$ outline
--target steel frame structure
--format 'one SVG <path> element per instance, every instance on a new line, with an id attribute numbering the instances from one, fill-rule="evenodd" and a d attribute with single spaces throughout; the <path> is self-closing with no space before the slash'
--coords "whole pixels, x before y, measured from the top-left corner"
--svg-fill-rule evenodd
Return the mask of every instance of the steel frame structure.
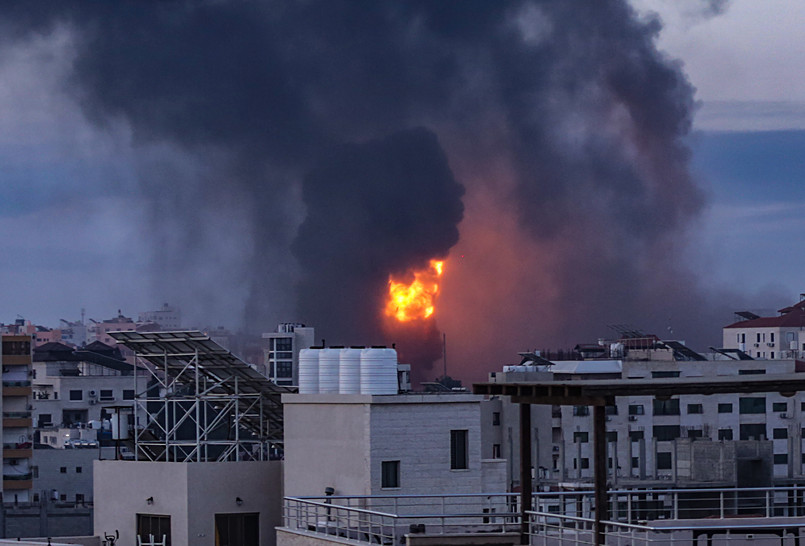
<path id="1" fill-rule="evenodd" d="M 182 462 L 266 460 L 272 451 L 282 445 L 282 416 L 280 394 L 292 390 L 277 386 L 198 330 L 177 332 L 109 332 L 117 341 L 133 351 L 135 360 L 134 385 L 134 414 L 145 419 L 145 423 L 134 426 L 135 460 Z"/>

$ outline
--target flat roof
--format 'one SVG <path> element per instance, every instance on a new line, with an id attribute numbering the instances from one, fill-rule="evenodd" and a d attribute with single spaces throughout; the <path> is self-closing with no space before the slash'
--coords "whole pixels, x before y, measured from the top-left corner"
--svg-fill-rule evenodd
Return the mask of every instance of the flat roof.
<path id="1" fill-rule="evenodd" d="M 792 374 L 780 374 L 683 378 L 583 380 L 555 381 L 535 381 L 508 383 L 485 382 L 473 384 L 473 393 L 483 395 L 500 395 L 511 396 L 513 402 L 535 404 L 570 405 L 613 405 L 617 396 L 653 396 L 662 398 L 678 395 L 697 395 L 777 392 L 789 397 L 800 391 L 805 391 L 805 372 Z"/>

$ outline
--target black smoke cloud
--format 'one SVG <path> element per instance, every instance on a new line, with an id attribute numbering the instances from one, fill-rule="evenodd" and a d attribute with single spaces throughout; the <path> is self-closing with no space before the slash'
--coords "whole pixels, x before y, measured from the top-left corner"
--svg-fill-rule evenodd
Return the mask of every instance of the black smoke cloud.
<path id="1" fill-rule="evenodd" d="M 66 86 L 97 125 L 123 119 L 143 153 L 142 192 L 154 205 L 145 234 L 154 242 L 155 283 L 166 283 L 186 302 L 205 292 L 227 293 L 220 275 L 204 275 L 204 269 L 220 268 L 234 283 L 249 287 L 243 317 L 252 328 L 263 331 L 278 321 L 304 318 L 324 336 L 347 343 L 379 335 L 372 302 L 389 275 L 448 252 L 461 232 L 457 246 L 467 259 L 450 258 L 439 322 L 458 343 L 451 352 L 463 368 L 453 374 L 478 377 L 524 346 L 560 346 L 600 334 L 605 323 L 630 322 L 657 331 L 672 316 L 690 323 L 689 341 L 705 330 L 703 313 L 690 318 L 704 302 L 696 280 L 684 266 L 685 239 L 704 202 L 688 171 L 688 152 L 682 143 L 693 112 L 693 90 L 678 66 L 655 49 L 658 21 L 639 19 L 625 0 L 570 2 L 536 0 L 440 2 L 423 1 L 189 2 L 29 2 L 4 2 L 2 23 L 8 41 L 62 27 L 70 29 L 75 50 L 73 76 Z M 243 249 L 224 264 L 216 263 L 216 251 L 228 247 L 227 230 L 234 219 L 243 224 Z M 465 186 L 467 211 L 462 222 L 461 185 Z"/>

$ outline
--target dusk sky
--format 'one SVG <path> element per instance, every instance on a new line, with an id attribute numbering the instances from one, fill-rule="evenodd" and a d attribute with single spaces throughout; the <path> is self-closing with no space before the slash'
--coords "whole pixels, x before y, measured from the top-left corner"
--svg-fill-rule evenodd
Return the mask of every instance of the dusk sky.
<path id="1" fill-rule="evenodd" d="M 613 221 L 611 236 L 589 246 L 624 246 L 606 266 L 577 279 L 566 294 L 547 271 L 578 271 L 585 238 L 595 233 L 595 221 L 553 240 L 546 237 L 556 223 L 541 212 L 515 226 L 498 194 L 509 191 L 518 203 L 574 191 L 583 208 L 600 197 L 583 185 L 541 194 L 490 180 L 539 163 L 501 160 L 517 153 L 516 126 L 501 130 L 503 137 L 468 143 L 461 131 L 500 126 L 491 107 L 487 117 L 456 122 L 440 100 L 455 95 L 452 107 L 485 104 L 483 91 L 472 98 L 418 74 L 394 83 L 394 97 L 366 106 L 369 110 L 404 99 L 413 114 L 345 122 L 328 105 L 344 89 L 332 89 L 332 97 L 306 106 L 306 114 L 327 110 L 319 131 L 283 158 L 282 142 L 264 141 L 277 157 L 232 167 L 233 159 L 262 153 L 258 146 L 240 145 L 241 137 L 200 142 L 143 111 L 153 101 L 162 108 L 172 100 L 163 86 L 133 105 L 114 93 L 147 80 L 144 72 L 114 72 L 115 85 L 109 85 L 110 59 L 86 58 L 80 15 L 37 28 L 11 8 L 0 45 L 0 175 L 5 196 L 0 200 L 1 322 L 22 318 L 55 327 L 59 318 L 76 320 L 84 307 L 89 318 L 106 319 L 120 310 L 131 317 L 167 302 L 181 306 L 188 323 L 243 327 L 246 320 L 256 330 L 272 330 L 277 320 L 315 322 L 315 303 L 292 296 L 301 277 L 312 287 L 317 281 L 315 259 L 328 247 L 314 237 L 305 238 L 305 211 L 316 207 L 309 191 L 326 191 L 329 178 L 360 164 L 370 171 L 377 162 L 424 154 L 440 174 L 422 188 L 437 188 L 431 202 L 450 212 L 437 220 L 427 209 L 411 204 L 428 224 L 417 240 L 430 239 L 422 252 L 401 241 L 412 261 L 447 255 L 443 305 L 453 305 L 438 322 L 451 340 L 465 344 L 484 326 L 523 330 L 507 338 L 500 364 L 519 349 L 558 347 L 610 334 L 607 323 L 627 323 L 683 338 L 691 337 L 688 321 L 699 313 L 690 301 L 666 311 L 660 302 L 678 299 L 692 282 L 691 294 L 705 307 L 719 302 L 708 335 L 718 344 L 720 327 L 732 319 L 727 311 L 745 308 L 772 310 L 794 301 L 805 288 L 805 183 L 805 39 L 805 4 L 781 0 L 754 1 L 633 0 L 639 21 L 658 16 L 663 26 L 655 43 L 661 60 L 683 71 L 696 93 L 692 132 L 668 137 L 691 148 L 691 185 L 681 173 L 667 199 L 670 227 L 631 242 L 624 234 L 641 233 L 652 215 L 633 200 L 611 200 L 633 208 L 634 224 Z M 618 262 L 645 248 L 662 256 L 664 248 L 674 249 L 667 261 L 682 266 L 684 278 L 667 294 L 635 299 L 611 317 L 599 312 L 583 327 L 560 338 L 526 317 L 557 309 L 568 310 L 562 328 L 570 331 L 584 303 L 604 307 L 624 298 L 606 291 Z M 561 15 L 518 1 L 517 24 L 527 44 L 561 35 Z M 291 181 L 252 200 L 245 186 L 199 181 L 258 176 L 266 169 Z M 328 159 L 302 167 L 301 156 L 319 144 L 315 136 L 337 134 L 339 145 Z M 334 195 L 331 228 L 359 217 L 354 203 Z M 642 283 L 664 266 L 662 259 L 637 266 L 621 279 L 627 287 L 631 274 Z M 473 150 L 506 145 L 513 146 L 479 168 Z M 300 63 L 324 63 L 330 53 L 327 49 L 300 55 Z M 475 83 L 483 89 L 498 76 L 484 71 L 493 63 L 480 65 Z M 221 118 L 239 115 L 239 104 L 221 104 Z M 569 126 L 595 127 L 568 114 L 560 118 Z M 461 32 L 486 32 L 486 26 L 468 23 Z M 385 256 L 380 259 L 391 271 L 401 266 Z M 272 286 L 254 288 L 260 274 Z M 523 301 L 524 309 L 512 311 L 511 301 Z M 600 172 L 620 172 L 622 165 L 611 165 Z M 570 251 L 564 241 L 583 241 Z M 361 228 L 383 232 L 368 221 Z M 254 292 L 271 295 L 256 303 Z M 359 330 L 344 328 L 345 340 Z M 445 157 L 453 173 L 443 173 Z M 612 142 L 625 137 L 614 129 Z M 405 133 L 420 125 L 428 131 Z M 651 306 L 651 313 L 629 313 Z M 647 182 L 635 195 L 655 186 Z M 260 129 L 247 128 L 244 139 Z M 255 304 L 272 309 L 253 312 Z M 466 319 L 475 310 L 484 317 Z M 204 62 L 227 63 L 226 57 Z M 526 294 L 542 293 L 531 302 Z"/>

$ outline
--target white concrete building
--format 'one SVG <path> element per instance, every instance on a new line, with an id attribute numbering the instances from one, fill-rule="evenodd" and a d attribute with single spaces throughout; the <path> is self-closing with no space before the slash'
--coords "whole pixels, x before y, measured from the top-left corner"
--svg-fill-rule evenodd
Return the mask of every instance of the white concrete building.
<path id="1" fill-rule="evenodd" d="M 177 307 L 164 303 L 160 309 L 151 311 L 147 311 L 139 313 L 138 318 L 138 323 L 153 323 L 158 324 L 163 331 L 174 331 L 182 329 L 182 317 L 181 310 Z"/>
<path id="2" fill-rule="evenodd" d="M 799 302 L 779 310 L 780 315 L 773 317 L 761 317 L 753 313 L 744 311 L 736 314 L 742 319 L 723 328 L 723 348 L 741 350 L 750 356 L 757 359 L 805 359 L 805 294 L 802 294 Z"/>
<path id="3" fill-rule="evenodd" d="M 323 495 L 329 490 L 336 495 L 410 495 L 449 492 L 462 494 L 505 491 L 506 486 L 505 461 L 501 459 L 483 459 L 481 449 L 481 396 L 445 393 L 392 395 L 294 394 L 283 395 L 285 427 L 285 494 L 294 496 Z"/>
<path id="4" fill-rule="evenodd" d="M 278 325 L 275 332 L 265 333 L 261 336 L 267 343 L 267 347 L 264 351 L 265 374 L 270 380 L 279 385 L 290 386 L 297 386 L 299 382 L 298 360 L 300 350 L 312 347 L 315 342 L 315 331 L 313 327 L 307 327 L 303 324 L 295 323 L 283 323 Z"/>

